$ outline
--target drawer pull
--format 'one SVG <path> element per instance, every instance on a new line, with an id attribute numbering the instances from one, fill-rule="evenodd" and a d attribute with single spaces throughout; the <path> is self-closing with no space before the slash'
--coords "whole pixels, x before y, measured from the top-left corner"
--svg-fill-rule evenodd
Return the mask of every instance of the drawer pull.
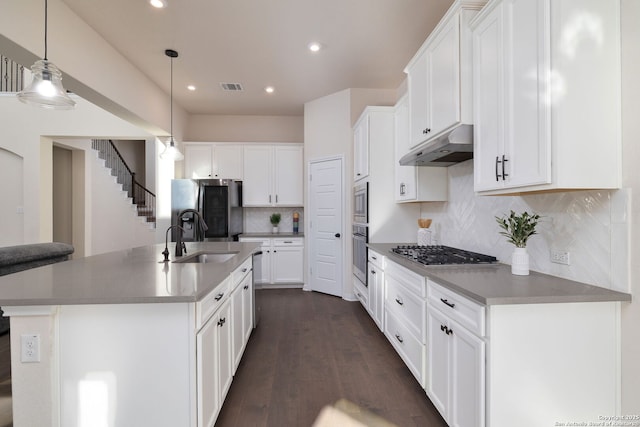
<path id="1" fill-rule="evenodd" d="M 217 325 L 221 327 L 225 324 L 226 320 L 226 318 L 222 318 L 218 321 Z"/>
<path id="2" fill-rule="evenodd" d="M 403 343 L 403 338 L 397 333 L 396 332 L 395 336 L 397 340 L 401 343 Z"/>
<path id="3" fill-rule="evenodd" d="M 403 304 L 403 302 L 401 298 L 399 297 L 398 296 L 395 300 L 397 303 L 398 304 L 402 306 Z"/>
<path id="4" fill-rule="evenodd" d="M 448 335 L 449 335 L 453 334 L 453 330 L 447 327 L 448 326 L 441 325 L 440 329 Z"/>
<path id="5" fill-rule="evenodd" d="M 242 271 L 244 274 L 247 270 L 246 266 L 244 269 L 243 267 L 241 271 Z"/>
<path id="6" fill-rule="evenodd" d="M 447 302 L 449 301 L 446 299 L 440 298 L 441 302 L 442 302 L 448 306 L 452 308 L 456 307 L 454 303 Z"/>
<path id="7" fill-rule="evenodd" d="M 374 260 L 376 260 L 378 259 L 374 256 L 370 257 Z"/>
<path id="8" fill-rule="evenodd" d="M 246 285 L 242 288 L 245 290 L 246 290 L 250 287 L 247 285 Z"/>
<path id="9" fill-rule="evenodd" d="M 376 274 L 376 271 L 375 270 L 371 270 L 371 274 Z"/>
<path id="10" fill-rule="evenodd" d="M 221 300 L 224 295 L 224 293 L 221 293 L 219 294 L 215 297 L 216 302 L 217 301 Z"/>

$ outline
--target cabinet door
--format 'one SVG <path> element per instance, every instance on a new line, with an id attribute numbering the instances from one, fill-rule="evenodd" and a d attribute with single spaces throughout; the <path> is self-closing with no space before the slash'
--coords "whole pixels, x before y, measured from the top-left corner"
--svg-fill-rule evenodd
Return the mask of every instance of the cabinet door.
<path id="1" fill-rule="evenodd" d="M 504 41 L 503 30 L 503 5 L 497 5 L 493 10 L 473 32 L 474 78 L 474 183 L 476 191 L 490 190 L 502 187 L 502 163 L 497 163 L 502 161 L 504 142 L 504 83 L 503 46 Z"/>
<path id="2" fill-rule="evenodd" d="M 444 418 L 448 421 L 448 412 L 450 405 L 450 373 L 451 369 L 450 338 L 444 329 L 448 324 L 447 318 L 440 312 L 429 305 L 427 312 L 427 348 L 426 391 L 433 404 Z"/>
<path id="3" fill-rule="evenodd" d="M 429 136 L 434 136 L 460 122 L 460 65 L 460 32 L 459 15 L 457 14 L 451 18 L 434 39 L 427 50 L 428 59 L 427 64 L 427 97 L 428 103 L 427 110 Z"/>
<path id="4" fill-rule="evenodd" d="M 226 179 L 243 180 L 243 146 L 221 145 L 214 146 L 213 159 L 213 178 Z"/>
<path id="5" fill-rule="evenodd" d="M 185 153 L 184 174 L 184 178 L 188 179 L 207 178 L 212 177 L 213 169 L 212 164 L 213 150 L 212 145 L 185 145 L 184 149 Z"/>
<path id="6" fill-rule="evenodd" d="M 244 146 L 244 161 L 243 202 L 244 206 L 271 206 L 273 202 L 274 196 L 272 192 L 273 183 L 272 176 L 273 165 L 272 146 Z"/>
<path id="7" fill-rule="evenodd" d="M 451 369 L 450 382 L 452 389 L 449 413 L 449 425 L 459 427 L 483 427 L 485 423 L 485 343 L 480 339 L 452 320 L 450 324 L 450 331 L 449 339 L 451 347 Z"/>
<path id="8" fill-rule="evenodd" d="M 197 423 L 198 427 L 208 427 L 214 425 L 220 406 L 218 394 L 217 353 L 218 352 L 217 335 L 217 322 L 212 317 L 197 334 L 196 339 L 197 381 L 198 414 Z"/>
<path id="9" fill-rule="evenodd" d="M 402 201 L 415 200 L 417 196 L 416 181 L 416 168 L 413 166 L 403 166 L 399 165 L 399 159 L 410 151 L 409 144 L 409 113 L 408 98 L 404 98 L 396 105 L 395 116 L 395 160 L 394 164 L 395 170 L 395 188 L 394 192 L 396 201 Z"/>
<path id="10" fill-rule="evenodd" d="M 228 300 L 219 310 L 218 313 L 214 318 L 216 321 L 218 343 L 217 341 L 218 371 L 218 379 L 220 402 L 221 407 L 231 384 L 233 368 L 232 351 L 232 333 L 231 328 L 232 324 L 231 313 L 231 308 Z"/>
<path id="11" fill-rule="evenodd" d="M 240 286 L 242 287 L 242 298 L 243 302 L 242 307 L 243 315 L 242 324 L 244 345 L 245 347 L 253 329 L 254 321 L 253 295 L 254 295 L 252 280 L 252 273 L 249 273 L 244 279 Z"/>
<path id="12" fill-rule="evenodd" d="M 369 116 L 363 116 L 356 125 L 354 129 L 354 181 L 362 179 L 369 175 Z"/>
<path id="13" fill-rule="evenodd" d="M 369 311 L 375 322 L 382 331 L 383 329 L 383 318 L 384 296 L 383 290 L 384 282 L 384 272 L 372 263 L 368 263 L 368 277 L 369 299 Z"/>
<path id="14" fill-rule="evenodd" d="M 230 325 L 232 333 L 232 350 L 233 368 L 232 372 L 235 373 L 242 356 L 244 348 L 243 303 L 243 297 L 244 293 L 242 288 L 243 284 L 241 283 L 236 287 L 231 295 L 231 321 Z"/>
<path id="15" fill-rule="evenodd" d="M 430 131 L 428 120 L 428 102 L 427 98 L 428 94 L 428 56 L 425 51 L 412 65 L 408 72 L 408 87 L 410 110 L 410 147 L 414 148 L 424 141 L 429 137 Z"/>
<path id="16" fill-rule="evenodd" d="M 551 182 L 550 155 L 550 111 L 552 87 L 550 61 L 549 0 L 508 0 L 504 2 L 505 29 L 504 42 L 506 72 L 505 79 L 501 84 L 506 85 L 505 150 L 507 162 L 505 166 L 508 175 L 504 181 L 507 188 L 511 188 Z"/>
<path id="17" fill-rule="evenodd" d="M 274 151 L 275 159 L 275 168 L 274 172 L 275 184 L 274 195 L 275 199 L 272 201 L 279 206 L 303 206 L 303 161 L 304 163 L 302 146 L 288 147 L 277 146 Z"/>
<path id="18" fill-rule="evenodd" d="M 303 247 L 296 247 L 274 246 L 273 249 L 273 282 L 278 283 L 303 283 Z"/>

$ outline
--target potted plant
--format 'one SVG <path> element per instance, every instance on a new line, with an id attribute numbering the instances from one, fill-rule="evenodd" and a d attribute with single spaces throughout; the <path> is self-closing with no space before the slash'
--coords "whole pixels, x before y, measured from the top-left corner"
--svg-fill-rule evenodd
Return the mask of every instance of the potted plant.
<path id="1" fill-rule="evenodd" d="M 278 233 L 278 226 L 281 219 L 281 214 L 279 213 L 272 213 L 270 217 L 270 223 L 271 223 L 273 227 L 272 231 L 274 232 L 272 233 Z"/>
<path id="2" fill-rule="evenodd" d="M 500 234 L 506 237 L 510 243 L 514 244 L 515 248 L 512 257 L 512 274 L 519 275 L 529 275 L 529 256 L 526 249 L 527 239 L 537 233 L 535 229 L 541 215 L 536 214 L 530 214 L 526 211 L 518 216 L 512 209 L 508 217 L 495 217 L 497 222 L 502 230 Z"/>

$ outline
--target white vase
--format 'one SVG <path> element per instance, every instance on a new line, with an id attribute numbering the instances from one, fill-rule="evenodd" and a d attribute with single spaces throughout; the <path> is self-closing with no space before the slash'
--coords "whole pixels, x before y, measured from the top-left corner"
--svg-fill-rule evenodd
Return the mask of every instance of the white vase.
<path id="1" fill-rule="evenodd" d="M 526 248 L 520 248 L 516 247 L 513 252 L 512 257 L 511 270 L 513 275 L 529 275 L 529 255 Z"/>
<path id="2" fill-rule="evenodd" d="M 273 226 L 272 230 L 272 234 L 273 233 L 275 234 L 279 232 L 279 227 L 277 226 Z"/>

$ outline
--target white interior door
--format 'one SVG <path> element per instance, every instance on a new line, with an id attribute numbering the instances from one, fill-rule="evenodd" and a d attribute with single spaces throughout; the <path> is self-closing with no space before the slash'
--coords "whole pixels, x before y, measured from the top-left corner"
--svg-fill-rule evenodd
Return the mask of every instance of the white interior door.
<path id="1" fill-rule="evenodd" d="M 310 163 L 310 192 L 309 196 L 310 216 L 309 232 L 311 236 L 308 240 L 310 255 L 310 286 L 312 290 L 342 297 L 342 288 L 344 240 L 343 220 L 342 159 L 332 159 L 314 162 Z"/>

